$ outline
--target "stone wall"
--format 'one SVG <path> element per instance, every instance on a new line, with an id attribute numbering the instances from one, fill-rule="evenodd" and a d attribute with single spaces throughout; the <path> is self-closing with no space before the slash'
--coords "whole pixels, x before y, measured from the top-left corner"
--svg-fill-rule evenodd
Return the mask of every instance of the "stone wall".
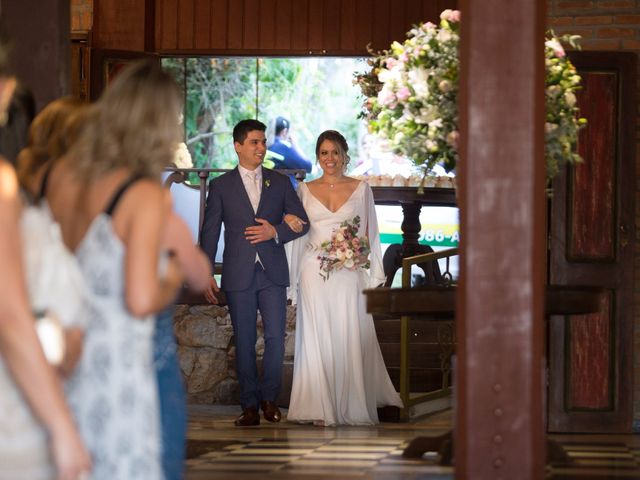
<path id="1" fill-rule="evenodd" d="M 239 390 L 235 370 L 235 350 L 232 324 L 226 307 L 205 305 L 192 306 L 181 305 L 175 310 L 174 329 L 178 345 L 178 355 L 180 366 L 186 382 L 189 404 L 224 404 L 235 405 L 239 404 Z M 287 322 L 285 342 L 285 361 L 283 367 L 283 387 L 278 403 L 283 406 L 288 404 L 290 389 L 295 338 L 295 307 L 288 306 L 287 311 Z M 259 369 L 264 348 L 261 317 L 258 317 L 258 339 L 256 347 Z"/>

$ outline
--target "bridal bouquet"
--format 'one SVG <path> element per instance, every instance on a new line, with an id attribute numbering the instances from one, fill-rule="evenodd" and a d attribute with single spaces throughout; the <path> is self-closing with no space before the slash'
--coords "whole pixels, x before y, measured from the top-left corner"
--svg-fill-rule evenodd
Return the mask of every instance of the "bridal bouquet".
<path id="1" fill-rule="evenodd" d="M 360 268 L 366 269 L 370 268 L 369 254 L 370 250 L 369 242 L 367 236 L 359 237 L 358 232 L 360 224 L 360 216 L 355 216 L 351 221 L 347 220 L 341 223 L 339 227 L 334 230 L 332 234 L 331 240 L 322 242 L 317 249 L 321 252 L 317 257 L 320 262 L 320 274 L 326 282 L 329 277 L 331 272 L 339 270 L 343 268 L 354 271 Z"/>
<path id="2" fill-rule="evenodd" d="M 429 22 L 416 26 L 408 32 L 404 43 L 393 42 L 389 50 L 377 54 L 369 60 L 370 71 L 356 76 L 355 80 L 366 98 L 362 115 L 369 121 L 370 130 L 386 141 L 394 152 L 410 159 L 417 165 L 423 165 L 427 172 L 439 163 L 448 171 L 454 170 L 458 160 L 458 96 L 460 11 L 446 10 L 441 13 L 439 26 Z M 581 79 L 566 55 L 561 42 L 566 42 L 576 49 L 578 36 L 566 35 L 558 38 L 550 31 L 545 41 L 546 133 L 545 158 L 548 178 L 553 177 L 565 162 L 575 163 L 581 161 L 580 156 L 573 152 L 579 129 L 586 124 L 586 120 L 578 116 L 575 91 L 580 88 Z"/>

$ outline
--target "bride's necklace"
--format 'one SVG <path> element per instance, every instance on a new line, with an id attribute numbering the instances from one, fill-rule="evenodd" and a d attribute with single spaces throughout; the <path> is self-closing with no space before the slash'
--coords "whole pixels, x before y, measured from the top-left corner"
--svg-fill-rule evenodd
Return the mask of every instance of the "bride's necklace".
<path id="1" fill-rule="evenodd" d="M 322 182 L 329 185 L 329 188 L 333 189 L 338 182 L 339 184 L 339 181 L 333 180 L 335 181 L 330 181 L 324 180 L 326 181 Z"/>

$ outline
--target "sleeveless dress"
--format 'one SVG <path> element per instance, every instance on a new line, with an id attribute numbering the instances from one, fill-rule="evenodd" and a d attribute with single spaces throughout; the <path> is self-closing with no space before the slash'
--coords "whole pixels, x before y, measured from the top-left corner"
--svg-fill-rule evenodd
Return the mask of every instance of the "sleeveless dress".
<path id="1" fill-rule="evenodd" d="M 138 318 L 131 315 L 125 302 L 125 247 L 113 230 L 112 215 L 122 194 L 137 178 L 133 178 L 124 183 L 106 210 L 94 219 L 76 252 L 88 289 L 88 322 L 85 334 L 83 353 L 79 366 L 67 385 L 68 398 L 83 439 L 92 456 L 93 467 L 90 479 L 109 480 L 153 480 L 163 478 L 161 473 L 158 395 L 153 359 L 152 341 L 154 329 L 154 317 Z"/>
<path id="2" fill-rule="evenodd" d="M 48 311 L 54 313 L 62 327 L 83 327 L 85 320 L 84 309 L 85 293 L 83 276 L 72 253 L 64 245 L 59 226 L 52 217 L 47 203 L 44 199 L 44 181 L 37 203 L 24 205 L 20 226 L 22 237 L 24 271 L 31 309 L 35 311 Z M 35 417 L 26 400 L 14 382 L 0 355 L 0 480 L 27 480 L 53 479 L 56 475 L 51 456 L 48 436 L 44 428 Z"/>
<path id="3" fill-rule="evenodd" d="M 384 282 L 381 250 L 373 194 L 368 184 L 361 182 L 346 202 L 335 212 L 330 211 L 312 195 L 306 184 L 301 184 L 298 193 L 309 219 L 310 227 L 308 234 L 295 240 L 290 248 L 291 298 L 297 305 L 297 315 L 292 393 L 287 418 L 291 421 L 304 422 L 323 421 L 325 425 L 370 425 L 378 423 L 377 408 L 386 405 L 402 406 L 402 402 L 390 379 L 383 360 L 371 315 L 367 314 L 363 289 L 376 287 Z M 341 270 L 333 271 L 326 280 L 322 275 L 317 247 L 323 242 L 331 239 L 333 233 L 344 221 L 352 221 L 357 215 L 360 219 L 358 237 L 368 236 L 371 248 L 369 269 Z"/>

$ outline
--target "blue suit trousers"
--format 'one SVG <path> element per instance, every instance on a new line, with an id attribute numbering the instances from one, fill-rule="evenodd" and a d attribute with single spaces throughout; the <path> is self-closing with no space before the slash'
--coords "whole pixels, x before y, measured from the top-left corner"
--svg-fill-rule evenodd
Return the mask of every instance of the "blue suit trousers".
<path id="1" fill-rule="evenodd" d="M 279 394 L 281 385 L 286 319 L 286 287 L 273 283 L 267 276 L 260 263 L 256 262 L 252 281 L 248 289 L 237 291 L 225 291 L 235 336 L 237 375 L 241 390 L 240 401 L 242 408 L 254 407 L 258 409 L 260 401 L 275 401 Z M 262 380 L 258 374 L 255 347 L 257 339 L 257 311 L 261 314 L 264 330 L 265 345 L 262 364 L 263 368 Z"/>

